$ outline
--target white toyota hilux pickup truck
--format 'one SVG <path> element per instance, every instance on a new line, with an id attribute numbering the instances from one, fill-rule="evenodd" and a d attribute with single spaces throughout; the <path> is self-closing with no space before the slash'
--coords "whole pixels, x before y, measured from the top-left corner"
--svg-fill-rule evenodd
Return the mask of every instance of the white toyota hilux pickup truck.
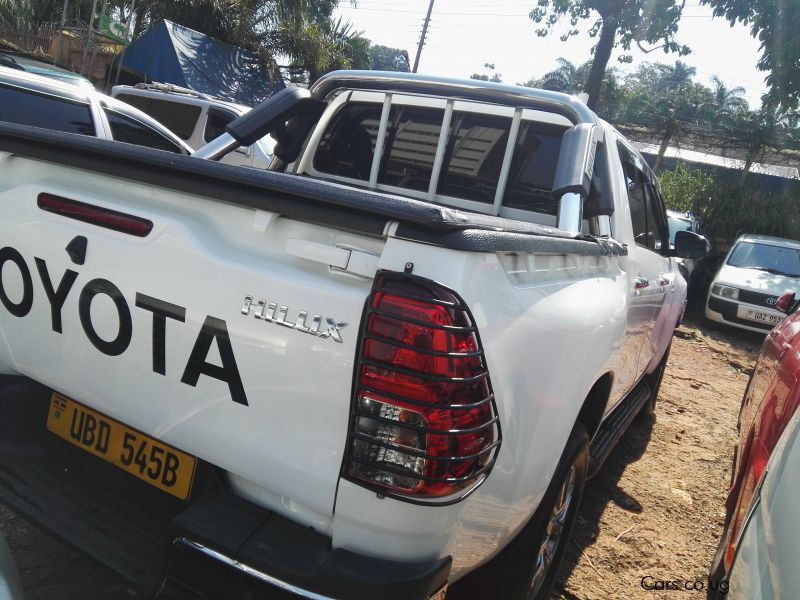
<path id="1" fill-rule="evenodd" d="M 227 126 L 227 132 L 191 157 L 0 122 L 0 501 L 110 566 L 147 594 L 168 598 L 336 598 L 419 599 L 451 597 L 544 598 L 552 587 L 587 478 L 593 475 L 638 412 L 651 412 L 687 291 L 673 256 L 696 257 L 707 251 L 707 241 L 693 232 L 679 232 L 671 249 L 663 201 L 656 178 L 630 143 L 573 96 L 520 87 L 388 73 L 342 72 L 324 77 L 309 90 L 287 89 Z M 278 140 L 269 172 L 215 163 L 219 156 L 268 133 Z"/>

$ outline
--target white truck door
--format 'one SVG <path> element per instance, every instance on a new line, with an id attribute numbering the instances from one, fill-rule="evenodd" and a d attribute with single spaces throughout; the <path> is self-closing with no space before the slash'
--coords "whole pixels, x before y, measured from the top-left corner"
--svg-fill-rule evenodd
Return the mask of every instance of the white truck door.
<path id="1" fill-rule="evenodd" d="M 653 359 L 663 351 L 656 342 L 656 325 L 671 304 L 666 301 L 668 294 L 674 290 L 674 277 L 669 259 L 664 252 L 670 247 L 664 210 L 654 184 L 655 177 L 644 162 L 628 155 L 623 161 L 635 242 L 635 272 L 633 276 L 633 296 L 631 306 L 637 310 L 642 341 L 639 347 L 639 357 L 637 363 L 637 379 L 645 372 Z"/>
<path id="2" fill-rule="evenodd" d="M 661 255 L 662 235 L 660 221 L 651 215 L 647 188 L 648 178 L 644 161 L 626 144 L 620 140 L 617 145 L 622 168 L 622 202 L 627 201 L 628 224 L 633 228 L 629 235 L 635 243 L 628 246 L 629 255 L 626 261 L 629 287 L 628 292 L 629 305 L 626 335 L 622 342 L 620 363 L 609 409 L 633 387 L 654 355 L 654 348 L 651 340 L 654 324 L 663 303 L 666 290 L 662 283 L 661 274 L 670 267 L 667 259 Z"/>

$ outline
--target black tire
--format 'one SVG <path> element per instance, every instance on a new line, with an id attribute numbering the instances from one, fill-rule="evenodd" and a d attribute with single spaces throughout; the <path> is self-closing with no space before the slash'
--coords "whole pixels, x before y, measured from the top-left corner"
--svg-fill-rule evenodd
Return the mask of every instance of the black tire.
<path id="1" fill-rule="evenodd" d="M 645 377 L 651 392 L 650 396 L 647 401 L 642 407 L 638 417 L 650 417 L 654 415 L 658 396 L 670 353 L 671 349 L 671 341 L 664 354 L 655 371 Z"/>
<path id="2" fill-rule="evenodd" d="M 456 583 L 448 593 L 448 599 L 491 598 L 501 600 L 550 600 L 557 574 L 578 513 L 587 475 L 589 456 L 588 436 L 582 424 L 578 423 L 574 427 L 550 484 L 538 508 L 529 522 L 510 544 L 485 566 Z M 570 501 L 563 513 L 563 522 L 555 544 L 548 547 L 551 558 L 546 569 L 539 569 L 538 586 L 535 590 L 533 586 L 537 570 L 537 561 L 542 554 L 545 542 L 549 539 L 548 531 L 557 520 L 556 515 L 557 504 L 567 487 L 571 489 Z"/>

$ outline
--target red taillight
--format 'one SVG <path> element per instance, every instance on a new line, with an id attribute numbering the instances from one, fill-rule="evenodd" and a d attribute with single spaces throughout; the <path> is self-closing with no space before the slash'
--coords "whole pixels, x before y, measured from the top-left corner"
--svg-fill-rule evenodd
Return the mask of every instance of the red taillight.
<path id="1" fill-rule="evenodd" d="M 37 204 L 42 209 L 66 217 L 139 237 L 146 237 L 154 227 L 152 221 L 124 213 L 101 207 L 45 193 L 40 193 L 37 199 Z"/>
<path id="2" fill-rule="evenodd" d="M 417 277 L 395 274 L 378 274 L 362 327 L 345 472 L 346 477 L 390 494 L 406 498 L 437 499 L 471 491 L 483 480 L 494 462 L 500 443 L 500 432 L 487 369 L 477 332 L 466 306 L 456 294 L 439 285 Z"/>

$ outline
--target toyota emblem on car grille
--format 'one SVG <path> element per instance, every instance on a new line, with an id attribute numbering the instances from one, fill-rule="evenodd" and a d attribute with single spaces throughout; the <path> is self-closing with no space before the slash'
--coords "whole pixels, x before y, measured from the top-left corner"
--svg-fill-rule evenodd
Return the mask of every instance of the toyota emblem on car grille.
<path id="1" fill-rule="evenodd" d="M 766 303 L 771 306 L 777 304 L 778 300 L 779 300 L 778 297 L 769 297 L 766 299 Z"/>

